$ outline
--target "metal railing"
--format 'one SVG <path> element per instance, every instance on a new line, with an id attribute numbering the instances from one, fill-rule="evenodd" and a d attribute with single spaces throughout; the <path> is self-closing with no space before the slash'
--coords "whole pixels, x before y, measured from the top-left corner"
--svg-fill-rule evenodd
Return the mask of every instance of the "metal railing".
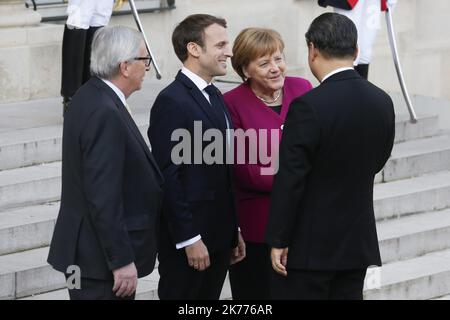
<path id="1" fill-rule="evenodd" d="M 52 22 L 63 21 L 67 19 L 66 9 L 67 7 L 67 0 L 26 0 L 25 5 L 28 9 L 40 12 L 42 16 L 42 22 Z M 139 13 L 160 12 L 175 9 L 175 0 L 137 0 L 137 9 Z M 131 15 L 132 12 L 128 5 L 121 9 L 113 12 L 112 16 Z"/>
<path id="2" fill-rule="evenodd" d="M 25 0 L 25 5 L 28 9 L 29 8 L 32 6 L 34 11 L 37 11 L 37 8 L 40 7 L 61 6 L 66 6 L 66 2 L 68 2 L 63 0 L 57 1 L 45 1 L 27 0 L 26 2 Z"/>

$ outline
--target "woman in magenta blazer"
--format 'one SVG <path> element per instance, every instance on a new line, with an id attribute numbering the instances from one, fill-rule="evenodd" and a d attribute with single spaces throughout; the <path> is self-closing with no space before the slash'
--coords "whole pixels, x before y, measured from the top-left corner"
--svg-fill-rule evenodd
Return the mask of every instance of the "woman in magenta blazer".
<path id="1" fill-rule="evenodd" d="M 246 28 L 236 38 L 233 48 L 232 64 L 234 69 L 245 82 L 239 86 L 223 95 L 232 118 L 234 129 L 252 130 L 264 134 L 260 129 L 267 129 L 267 150 L 271 150 L 272 144 L 276 144 L 275 154 L 268 153 L 272 158 L 277 156 L 282 127 L 291 101 L 312 88 L 310 82 L 301 78 L 284 76 L 286 69 L 283 52 L 284 44 L 280 35 L 275 30 L 258 28 Z M 270 165 L 258 158 L 256 163 L 250 163 L 249 159 L 252 152 L 258 154 L 261 135 L 257 135 L 257 143 L 252 146 L 251 142 L 245 145 L 244 155 L 235 154 L 235 172 L 237 209 L 241 232 L 246 244 L 246 259 L 230 267 L 230 280 L 233 299 L 269 299 L 269 279 L 272 272 L 268 246 L 264 242 L 264 236 L 268 218 L 270 197 L 274 175 L 263 175 L 261 169 L 267 169 Z M 270 131 L 275 129 L 278 134 L 277 141 L 271 141 Z M 236 163 L 239 157 L 246 159 L 246 163 L 242 164 Z M 243 151 L 235 149 L 236 153 Z"/>

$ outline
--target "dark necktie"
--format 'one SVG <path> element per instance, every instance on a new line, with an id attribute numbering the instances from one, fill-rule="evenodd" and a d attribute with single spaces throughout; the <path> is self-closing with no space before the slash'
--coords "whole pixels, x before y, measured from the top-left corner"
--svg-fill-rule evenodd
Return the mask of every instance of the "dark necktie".
<path id="1" fill-rule="evenodd" d="M 219 96 L 219 92 L 217 88 L 213 85 L 208 85 L 204 90 L 208 93 L 212 110 L 217 119 L 221 125 L 223 129 L 227 128 L 225 111 L 223 110 L 223 106 Z"/>

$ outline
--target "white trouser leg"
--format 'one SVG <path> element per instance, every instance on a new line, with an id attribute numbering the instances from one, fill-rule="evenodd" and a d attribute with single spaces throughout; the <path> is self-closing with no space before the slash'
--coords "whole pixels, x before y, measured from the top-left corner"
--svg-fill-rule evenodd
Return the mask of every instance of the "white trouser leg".
<path id="1" fill-rule="evenodd" d="M 372 53 L 372 47 L 377 35 L 378 30 L 380 27 L 381 5 L 380 0 L 359 0 L 353 10 L 344 10 L 335 8 L 335 12 L 345 15 L 355 23 L 358 33 L 358 40 L 359 54 L 353 65 L 364 64 L 370 64 Z"/>

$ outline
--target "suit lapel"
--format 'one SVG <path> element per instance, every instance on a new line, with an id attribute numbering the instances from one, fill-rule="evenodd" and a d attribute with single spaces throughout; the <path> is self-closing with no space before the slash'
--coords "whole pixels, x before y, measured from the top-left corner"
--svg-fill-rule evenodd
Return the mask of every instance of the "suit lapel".
<path id="1" fill-rule="evenodd" d="M 222 127 L 221 122 L 217 118 L 215 114 L 212 109 L 212 107 L 203 94 L 193 82 L 185 75 L 180 71 L 179 71 L 176 77 L 177 80 L 181 82 L 189 89 L 192 96 L 197 103 L 201 108 L 206 115 L 210 122 L 211 122 L 220 128 Z"/>
<path id="2" fill-rule="evenodd" d="M 140 132 L 139 129 L 128 111 L 119 99 L 120 105 L 116 103 L 123 118 L 125 122 L 128 127 L 133 133 L 135 137 L 139 142 L 143 149 L 148 159 L 153 166 L 157 176 L 158 181 L 162 184 L 163 178 L 162 173 L 161 173 L 157 164 L 147 145 Z"/>
<path id="3" fill-rule="evenodd" d="M 221 123 L 217 118 L 216 114 L 213 112 L 211 104 L 209 103 L 205 97 L 197 87 L 191 89 L 191 94 L 199 105 L 200 105 L 202 109 L 210 121 L 216 125 L 218 127 L 222 127 Z"/>
<path id="4" fill-rule="evenodd" d="M 118 109 L 125 123 L 130 130 L 134 135 L 137 140 L 143 149 L 149 161 L 154 168 L 155 174 L 158 181 L 161 185 L 163 181 L 163 177 L 156 162 L 140 132 L 137 126 L 128 111 L 114 91 L 100 79 L 96 79 L 97 85 L 103 88 L 108 95 L 113 101 Z"/>

